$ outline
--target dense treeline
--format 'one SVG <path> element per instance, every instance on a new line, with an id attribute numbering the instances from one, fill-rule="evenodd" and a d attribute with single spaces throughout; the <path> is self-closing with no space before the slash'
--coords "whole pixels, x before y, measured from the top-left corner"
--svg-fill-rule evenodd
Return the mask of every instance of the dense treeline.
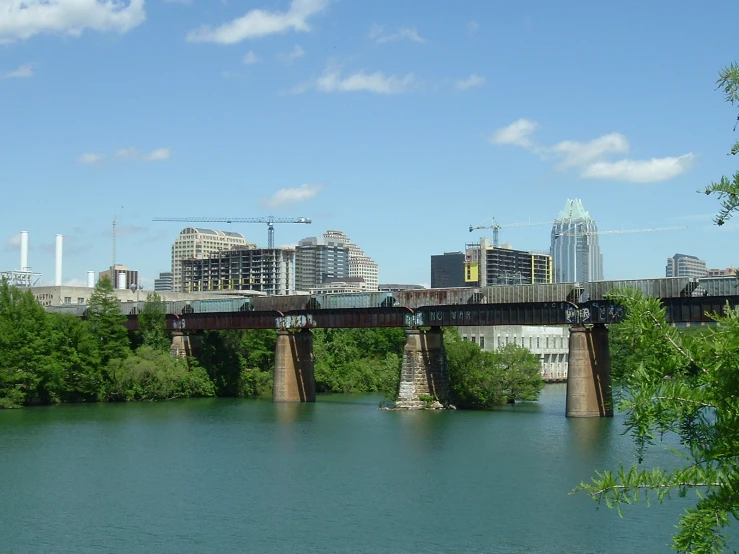
<path id="1" fill-rule="evenodd" d="M 36 403 L 160 400 L 190 397 L 251 397 L 268 395 L 272 393 L 276 334 L 274 330 L 209 331 L 192 337 L 195 356 L 182 359 L 169 356 L 171 340 L 167 330 L 165 305 L 156 294 L 150 294 L 139 318 L 139 332 L 129 334 L 110 280 L 101 280 L 91 296 L 87 318 L 48 313 L 35 300 L 31 292 L 0 283 L 0 409 Z M 384 329 L 314 329 L 314 364 L 317 391 L 335 393 L 379 392 L 390 398 L 396 398 L 405 341 L 405 330 L 398 328 Z M 475 343 L 462 342 L 455 330 L 448 329 L 446 335 L 453 403 L 460 408 L 483 409 L 510 401 L 536 399 L 542 385 L 538 358 L 525 349 L 510 346 L 496 353 L 483 352 Z"/>

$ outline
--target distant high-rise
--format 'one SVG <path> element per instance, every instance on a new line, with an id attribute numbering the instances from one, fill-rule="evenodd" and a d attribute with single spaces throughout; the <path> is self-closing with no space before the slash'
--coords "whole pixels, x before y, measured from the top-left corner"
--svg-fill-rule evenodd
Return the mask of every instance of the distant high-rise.
<path id="1" fill-rule="evenodd" d="M 596 223 L 584 208 L 580 199 L 568 200 L 564 209 L 560 213 L 558 219 L 554 222 L 551 234 L 551 253 L 552 257 L 555 283 L 569 282 L 599 281 L 604 279 L 603 272 L 603 261 L 599 246 Z M 587 266 L 587 280 L 583 274 Z M 583 261 L 583 255 L 588 257 Z"/>
<path id="2" fill-rule="evenodd" d="M 461 252 L 447 252 L 441 255 L 431 255 L 431 280 L 430 284 L 431 288 L 448 288 L 469 286 L 465 281 L 465 254 Z"/>
<path id="3" fill-rule="evenodd" d="M 173 272 L 160 272 L 159 277 L 154 279 L 154 292 L 173 292 Z"/>
<path id="4" fill-rule="evenodd" d="M 695 256 L 676 253 L 673 257 L 667 258 L 666 271 L 666 277 L 701 277 L 706 276 L 708 272 L 705 261 L 699 259 Z"/>

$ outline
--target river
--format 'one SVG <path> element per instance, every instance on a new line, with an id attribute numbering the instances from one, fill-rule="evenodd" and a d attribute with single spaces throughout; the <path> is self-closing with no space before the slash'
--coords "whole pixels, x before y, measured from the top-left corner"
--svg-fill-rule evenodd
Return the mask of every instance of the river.
<path id="1" fill-rule="evenodd" d="M 3 553 L 50 552 L 230 552 L 567 553 L 665 552 L 684 501 L 627 507 L 621 519 L 615 511 L 597 506 L 583 494 L 568 494 L 580 481 L 589 479 L 595 469 L 616 468 L 620 459 L 628 463 L 634 458 L 630 437 L 621 435 L 623 419 L 568 419 L 564 417 L 565 385 L 547 385 L 539 403 L 510 405 L 491 412 L 395 412 L 378 410 L 378 396 L 320 396 L 315 405 L 277 404 L 261 400 L 211 399 L 156 403 L 73 405 L 0 411 L 0 525 Z M 671 456 L 658 447 L 653 460 L 662 464 Z"/>

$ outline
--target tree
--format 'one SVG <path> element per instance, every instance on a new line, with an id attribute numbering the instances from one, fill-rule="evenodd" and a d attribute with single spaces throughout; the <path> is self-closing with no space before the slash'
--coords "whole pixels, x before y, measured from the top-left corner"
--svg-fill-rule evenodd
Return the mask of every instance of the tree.
<path id="1" fill-rule="evenodd" d="M 475 343 L 462 340 L 455 328 L 444 328 L 444 337 L 449 373 L 449 379 L 452 404 L 461 409 L 488 409 L 508 402 L 537 400 L 544 385 L 538 356 L 520 346 L 509 344 L 493 352 L 485 352 Z"/>
<path id="2" fill-rule="evenodd" d="M 672 495 L 684 496 L 691 492 L 696 493 L 696 503 L 682 514 L 672 545 L 677 552 L 716 553 L 726 550 L 728 540 L 722 529 L 739 516 L 739 374 L 739 311 L 728 309 L 722 314 L 712 314 L 718 325 L 702 333 L 681 333 L 666 323 L 664 309 L 658 300 L 646 298 L 632 291 L 615 298 L 626 307 L 627 316 L 620 329 L 626 344 L 632 345 L 632 352 L 621 370 L 622 393 L 619 408 L 626 413 L 626 427 L 635 440 L 637 462 L 627 469 L 622 464 L 618 472 L 597 472 L 591 483 L 583 483 L 574 490 L 585 491 L 596 501 L 621 510 L 623 505 L 651 496 L 661 502 Z M 739 208 L 739 171 L 732 178 L 722 177 L 702 192 L 718 195 L 721 207 L 715 219 L 716 225 L 723 225 Z M 675 453 L 680 465 L 671 471 L 644 466 L 649 447 L 668 435 L 676 438 L 681 446 Z M 732 105 L 739 101 L 739 66 L 732 64 L 720 72 L 718 86 Z M 739 154 L 739 140 L 731 149 L 731 155 Z"/>
<path id="3" fill-rule="evenodd" d="M 706 187 L 703 192 L 708 195 L 715 193 L 720 201 L 721 208 L 714 220 L 716 224 L 720 226 L 730 219 L 739 207 L 739 170 L 731 177 L 722 176 L 719 180 Z M 739 65 L 733 63 L 721 70 L 717 82 L 717 88 L 723 91 L 726 101 L 733 105 L 739 103 Z M 739 151 L 739 140 L 737 140 L 730 150 L 730 155 L 737 155 Z"/>
<path id="4" fill-rule="evenodd" d="M 143 310 L 139 315 L 139 333 L 143 346 L 147 346 L 159 351 L 169 351 L 171 342 L 168 336 L 166 314 L 166 305 L 157 293 L 153 292 L 148 294 Z"/>
<path id="5" fill-rule="evenodd" d="M 130 346 L 125 325 L 126 319 L 121 310 L 119 301 L 116 296 L 110 278 L 104 278 L 98 281 L 90 298 L 88 308 L 88 318 L 99 345 L 101 364 L 106 367 L 110 360 L 128 357 L 130 353 Z"/>

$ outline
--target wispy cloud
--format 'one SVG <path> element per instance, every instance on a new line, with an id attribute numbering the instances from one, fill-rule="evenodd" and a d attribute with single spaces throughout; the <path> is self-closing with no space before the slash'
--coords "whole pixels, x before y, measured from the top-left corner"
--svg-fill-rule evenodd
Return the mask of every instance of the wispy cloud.
<path id="1" fill-rule="evenodd" d="M 282 34 L 290 31 L 301 32 L 307 32 L 311 30 L 307 20 L 328 8 L 330 0 L 292 0 L 287 11 L 268 11 L 260 9 L 251 10 L 241 17 L 216 27 L 205 25 L 191 31 L 187 35 L 186 40 L 190 42 L 209 42 L 223 44 L 234 44 L 247 39 L 259 38 L 274 34 Z"/>
<path id="2" fill-rule="evenodd" d="M 468 22 L 467 27 L 468 33 L 472 35 L 476 34 L 479 29 L 479 25 L 476 21 L 472 20 Z"/>
<path id="3" fill-rule="evenodd" d="M 514 145 L 529 148 L 534 146 L 529 137 L 538 127 L 538 123 L 527 119 L 519 119 L 507 126 L 496 130 L 492 134 L 489 138 L 490 143 L 501 145 Z"/>
<path id="4" fill-rule="evenodd" d="M 18 233 L 13 235 L 5 241 L 3 250 L 6 252 L 13 252 L 17 251 L 20 246 L 20 241 L 21 235 Z"/>
<path id="5" fill-rule="evenodd" d="M 28 64 L 20 65 L 17 69 L 0 74 L 0 79 L 23 78 L 29 78 L 34 75 L 33 64 Z"/>
<path id="6" fill-rule="evenodd" d="M 386 76 L 383 72 L 379 71 L 368 73 L 363 70 L 343 77 L 339 69 L 327 68 L 319 78 L 298 85 L 290 91 L 296 95 L 312 89 L 325 93 L 350 92 L 369 92 L 379 94 L 397 94 L 407 92 L 412 88 L 415 83 L 414 75 L 410 73 L 403 76 L 390 75 Z"/>
<path id="7" fill-rule="evenodd" d="M 319 184 L 314 185 L 304 184 L 300 186 L 292 188 L 284 188 L 279 190 L 269 198 L 261 200 L 261 205 L 265 207 L 279 208 L 288 207 L 295 204 L 301 203 L 314 198 L 323 187 Z"/>
<path id="8" fill-rule="evenodd" d="M 278 54 L 279 59 L 285 62 L 289 63 L 301 58 L 306 54 L 304 50 L 300 45 L 295 45 L 293 49 L 290 52 Z"/>
<path id="9" fill-rule="evenodd" d="M 40 33 L 52 33 L 75 37 L 80 36 L 84 30 L 89 29 L 101 32 L 113 31 L 124 34 L 145 21 L 144 0 L 131 0 L 125 2 L 106 0 L 1 0 L 0 5 L 0 43 L 6 43 L 28 39 Z"/>
<path id="10" fill-rule="evenodd" d="M 247 65 L 250 65 L 258 62 L 261 59 L 254 53 L 255 52 L 251 50 L 245 54 L 243 59 L 243 63 Z"/>
<path id="11" fill-rule="evenodd" d="M 694 162 L 696 156 L 692 153 L 675 156 L 639 160 L 627 158 L 612 160 L 608 157 L 629 154 L 630 146 L 626 137 L 619 133 L 611 133 L 586 142 L 568 140 L 562 141 L 551 146 L 536 145 L 530 137 L 539 125 L 535 121 L 520 119 L 513 123 L 494 132 L 489 139 L 491 143 L 498 145 L 513 145 L 525 148 L 538 155 L 544 160 L 553 160 L 557 162 L 556 169 L 562 171 L 575 168 L 579 171 L 581 178 L 612 180 L 639 183 L 649 183 L 669 180 L 689 170 Z"/>
<path id="12" fill-rule="evenodd" d="M 408 40 L 419 43 L 425 44 L 426 40 L 420 36 L 416 28 L 406 27 L 401 27 L 393 32 L 387 32 L 384 26 L 374 24 L 371 28 L 368 37 L 378 43 L 385 43 L 403 40 Z"/>
<path id="13" fill-rule="evenodd" d="M 473 74 L 466 79 L 455 82 L 455 88 L 458 90 L 463 91 L 467 90 L 471 88 L 478 87 L 482 86 L 485 82 L 485 78 L 477 75 Z"/>
<path id="14" fill-rule="evenodd" d="M 171 156 L 171 150 L 168 148 L 160 148 L 147 153 L 132 147 L 120 149 L 110 155 L 99 153 L 88 152 L 83 154 L 77 158 L 77 162 L 90 165 L 94 164 L 98 164 L 109 160 L 114 161 L 133 160 L 149 162 L 163 161 L 168 160 Z"/>

